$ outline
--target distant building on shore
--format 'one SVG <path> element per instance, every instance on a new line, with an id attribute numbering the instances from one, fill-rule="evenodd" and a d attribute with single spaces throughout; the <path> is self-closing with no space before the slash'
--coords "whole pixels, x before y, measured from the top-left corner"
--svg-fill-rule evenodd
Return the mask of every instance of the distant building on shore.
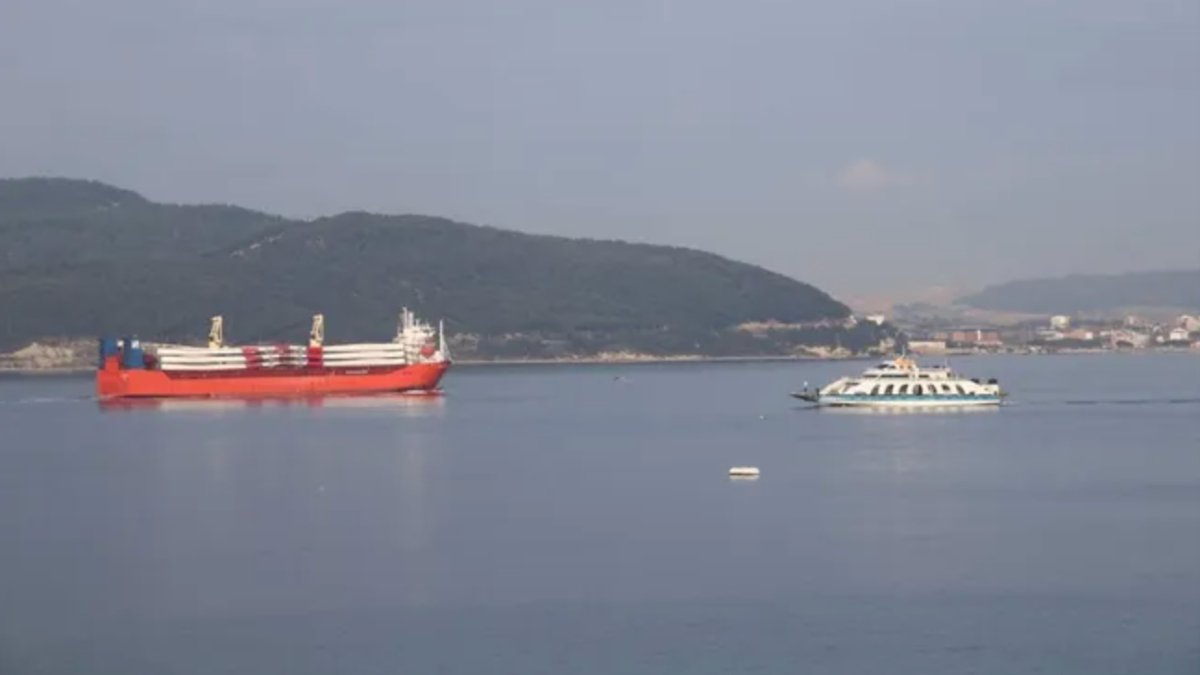
<path id="1" fill-rule="evenodd" d="M 1130 348 L 1139 349 L 1148 347 L 1151 339 L 1148 334 L 1129 330 L 1115 330 L 1108 333 L 1107 337 L 1110 348 Z"/>
<path id="2" fill-rule="evenodd" d="M 1062 332 L 1066 331 L 1070 328 L 1071 322 L 1071 318 L 1066 315 L 1055 315 L 1050 318 L 1050 326 L 1051 330 Z"/>
<path id="3" fill-rule="evenodd" d="M 1065 333 L 1063 337 L 1068 340 L 1087 341 L 1092 341 L 1096 339 L 1096 335 L 1093 331 L 1081 328 L 1076 328 Z"/>
<path id="4" fill-rule="evenodd" d="M 1167 336 L 1168 342 L 1175 344 L 1187 344 L 1190 340 L 1190 331 L 1184 328 L 1181 327 L 1170 330 Z"/>
<path id="5" fill-rule="evenodd" d="M 1066 339 L 1066 335 L 1063 331 L 1051 328 L 1044 328 L 1036 330 L 1034 336 L 1036 340 L 1044 342 L 1051 342 L 1060 341 Z"/>
<path id="6" fill-rule="evenodd" d="M 943 340 L 925 339 L 919 340 L 909 340 L 907 344 L 909 352 L 916 354 L 939 354 L 947 352 L 947 343 Z"/>
<path id="7" fill-rule="evenodd" d="M 944 342 L 949 347 L 996 348 L 1001 347 L 1003 343 L 999 331 L 991 328 L 961 328 L 938 331 L 932 334 L 932 339 Z"/>

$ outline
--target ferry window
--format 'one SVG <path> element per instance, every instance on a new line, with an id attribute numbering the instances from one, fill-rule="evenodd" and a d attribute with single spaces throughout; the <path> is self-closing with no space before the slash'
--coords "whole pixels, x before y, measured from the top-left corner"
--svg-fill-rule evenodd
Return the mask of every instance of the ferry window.
<path id="1" fill-rule="evenodd" d="M 966 393 L 964 389 L 961 385 L 955 385 L 957 390 L 960 395 L 966 395 Z"/>
<path id="2" fill-rule="evenodd" d="M 913 387 L 913 391 L 914 395 L 922 395 L 923 393 L 923 389 L 921 385 L 916 385 Z"/>
<path id="3" fill-rule="evenodd" d="M 906 385 L 901 385 L 898 391 L 899 394 L 907 394 L 909 387 L 909 385 L 905 384 Z"/>
<path id="4" fill-rule="evenodd" d="M 884 395 L 892 395 L 894 390 L 895 386 L 894 384 L 891 384 L 887 385 L 884 391 Z"/>
<path id="5" fill-rule="evenodd" d="M 880 386 L 881 385 L 876 385 L 871 389 L 870 394 L 871 396 L 875 396 L 879 394 Z"/>
<path id="6" fill-rule="evenodd" d="M 942 391 L 945 393 L 951 393 L 952 391 L 951 386 L 948 384 L 942 384 Z"/>

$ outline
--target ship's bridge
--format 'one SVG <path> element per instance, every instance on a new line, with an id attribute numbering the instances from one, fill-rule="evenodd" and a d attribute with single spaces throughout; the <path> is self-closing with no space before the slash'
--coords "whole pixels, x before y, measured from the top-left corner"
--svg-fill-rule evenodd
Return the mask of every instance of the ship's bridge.
<path id="1" fill-rule="evenodd" d="M 912 380 L 944 380 L 955 379 L 956 375 L 946 366 L 932 366 L 924 368 L 918 367 L 912 360 L 905 357 L 901 357 L 891 362 L 880 363 L 875 367 L 867 370 L 861 375 L 861 379 L 886 379 L 893 380 L 897 379 Z"/>

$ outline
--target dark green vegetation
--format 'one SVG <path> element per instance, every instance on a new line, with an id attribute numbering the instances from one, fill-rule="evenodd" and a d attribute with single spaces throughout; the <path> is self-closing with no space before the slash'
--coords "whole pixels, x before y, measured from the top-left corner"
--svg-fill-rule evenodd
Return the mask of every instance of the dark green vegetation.
<path id="1" fill-rule="evenodd" d="M 1060 278 L 1017 281 L 989 287 L 978 293 L 963 298 L 958 302 L 986 310 L 1053 314 L 1081 312 L 1099 312 L 1137 307 L 1200 308 L 1200 270 L 1179 270 L 1132 273 L 1117 275 L 1077 275 Z"/>
<path id="2" fill-rule="evenodd" d="M 211 314 L 225 315 L 227 339 L 240 342 L 304 339 L 312 313 L 326 313 L 329 341 L 390 339 L 400 307 L 409 306 L 428 319 L 446 318 L 448 332 L 462 336 L 460 355 L 555 356 L 625 350 L 661 354 L 749 355 L 790 353 L 800 344 L 839 344 L 852 349 L 878 343 L 876 327 L 840 328 L 849 309 L 817 288 L 769 271 L 707 253 L 680 248 L 530 235 L 422 216 L 387 216 L 353 213 L 301 222 L 230 206 L 183 206 L 152 203 L 135 193 L 92 182 L 58 179 L 0 180 L 0 350 L 21 345 L 37 338 L 135 332 L 146 339 L 195 340 L 205 335 Z M 770 320 L 803 326 L 756 335 L 733 328 L 746 322 Z"/>

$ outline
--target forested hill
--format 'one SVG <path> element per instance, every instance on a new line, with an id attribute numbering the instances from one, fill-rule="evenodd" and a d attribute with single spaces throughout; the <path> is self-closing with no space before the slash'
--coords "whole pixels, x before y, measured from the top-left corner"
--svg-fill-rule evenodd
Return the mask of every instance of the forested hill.
<path id="1" fill-rule="evenodd" d="M 1001 311 L 1050 314 L 1084 312 L 1101 312 L 1125 308 L 1152 307 L 1200 309 L 1200 270 L 1157 271 L 1110 275 L 1079 275 L 1056 278 L 1016 281 L 989 287 L 975 294 L 963 298 L 958 302 L 981 309 Z"/>
<path id="2" fill-rule="evenodd" d="M 133 192 L 93 182 L 62 179 L 0 180 L 0 350 L 43 337 L 135 332 L 147 339 L 189 340 L 204 336 L 210 315 L 224 314 L 228 338 L 237 342 L 303 339 L 312 313 L 326 313 L 330 341 L 389 338 L 398 310 L 407 305 L 428 319 L 446 318 L 449 332 L 479 336 L 489 350 L 539 356 L 547 342 L 569 352 L 626 349 L 667 352 L 753 351 L 763 346 L 731 344 L 721 333 L 746 322 L 773 321 L 791 324 L 847 317 L 848 308 L 817 288 L 769 271 L 703 252 L 681 248 L 531 235 L 423 216 L 350 213 L 302 222 L 231 206 L 156 204 Z"/>

